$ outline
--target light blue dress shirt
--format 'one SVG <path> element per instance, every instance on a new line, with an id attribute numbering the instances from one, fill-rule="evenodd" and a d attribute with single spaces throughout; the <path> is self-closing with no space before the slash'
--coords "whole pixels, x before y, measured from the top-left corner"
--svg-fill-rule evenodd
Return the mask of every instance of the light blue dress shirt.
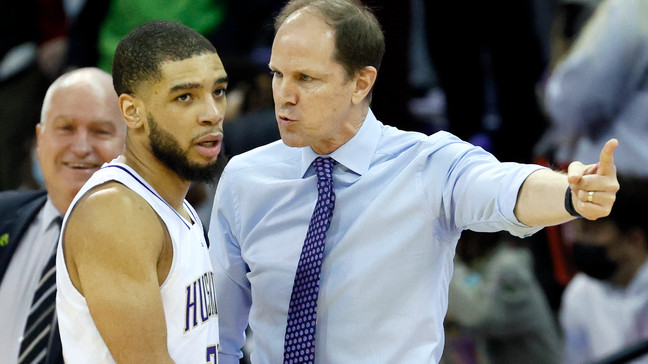
<path id="1" fill-rule="evenodd" d="M 542 166 L 498 162 L 492 155 L 445 132 L 429 136 L 382 125 L 370 110 L 362 127 L 353 138 L 330 155 L 339 162 L 333 173 L 336 203 L 326 242 L 325 257 L 322 267 L 316 329 L 316 363 L 437 363 L 441 357 L 444 340 L 443 325 L 456 242 L 462 230 L 488 231 L 507 230 L 516 236 L 528 236 L 541 228 L 529 228 L 517 220 L 513 212 L 519 188 L 528 175 Z M 245 340 L 244 332 L 248 322 L 253 333 L 251 363 L 281 363 L 288 306 L 299 257 L 317 197 L 316 177 L 310 164 L 318 156 L 309 148 L 291 148 L 278 141 L 232 158 L 225 170 L 217 188 L 210 226 L 210 252 L 215 274 L 220 333 L 220 364 L 238 363 Z"/>

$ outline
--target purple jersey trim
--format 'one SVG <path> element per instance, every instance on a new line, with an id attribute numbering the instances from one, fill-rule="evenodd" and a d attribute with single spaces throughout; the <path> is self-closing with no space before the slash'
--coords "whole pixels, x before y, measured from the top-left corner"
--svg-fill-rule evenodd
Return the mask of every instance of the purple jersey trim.
<path id="1" fill-rule="evenodd" d="M 121 166 L 117 165 L 109 165 L 101 168 L 108 168 L 112 167 L 117 168 L 122 170 L 128 174 L 139 183 L 148 190 L 156 197 L 166 204 L 175 214 L 188 229 L 192 229 L 187 223 L 183 217 L 173 208 L 169 205 L 167 201 L 165 200 L 149 187 L 135 175 L 125 168 Z M 188 209 L 191 215 L 194 216 L 190 209 Z M 195 221 L 195 216 L 194 219 Z"/>

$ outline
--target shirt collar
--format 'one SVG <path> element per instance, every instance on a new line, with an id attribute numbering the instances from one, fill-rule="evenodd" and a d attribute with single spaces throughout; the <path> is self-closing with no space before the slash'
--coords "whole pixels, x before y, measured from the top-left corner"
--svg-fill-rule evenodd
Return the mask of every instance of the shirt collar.
<path id="1" fill-rule="evenodd" d="M 42 222 L 43 232 L 51 228 L 57 218 L 60 217 L 62 218 L 62 214 L 58 210 L 53 204 L 49 196 L 48 196 L 47 200 L 42 210 Z"/>
<path id="2" fill-rule="evenodd" d="M 381 123 L 377 120 L 370 108 L 361 127 L 354 137 L 341 146 L 329 155 L 339 163 L 351 171 L 359 175 L 362 175 L 367 172 L 377 147 L 381 132 Z M 311 147 L 302 147 L 301 170 L 301 177 L 303 178 L 312 163 L 319 155 L 313 151 Z"/>

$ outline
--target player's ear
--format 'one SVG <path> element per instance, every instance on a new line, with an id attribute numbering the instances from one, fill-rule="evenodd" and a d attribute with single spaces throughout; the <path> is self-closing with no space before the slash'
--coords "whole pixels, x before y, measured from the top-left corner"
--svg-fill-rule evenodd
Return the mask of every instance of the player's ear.
<path id="1" fill-rule="evenodd" d="M 134 129 L 141 127 L 146 118 L 145 113 L 144 107 L 140 100 L 136 97 L 132 95 L 128 94 L 121 94 L 119 97 L 119 106 L 123 117 L 126 123 L 129 128 Z"/>

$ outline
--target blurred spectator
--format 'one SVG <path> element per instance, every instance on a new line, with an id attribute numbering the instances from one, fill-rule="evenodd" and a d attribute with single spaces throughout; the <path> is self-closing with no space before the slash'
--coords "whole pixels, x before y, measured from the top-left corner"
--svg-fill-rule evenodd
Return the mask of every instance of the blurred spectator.
<path id="1" fill-rule="evenodd" d="M 648 2 L 644 0 L 562 0 L 555 23 L 555 37 L 551 70 L 544 91 L 544 107 L 550 121 L 551 126 L 535 146 L 536 153 L 545 156 L 556 165 L 564 169 L 572 160 L 595 161 L 598 157 L 597 146 L 602 145 L 606 136 L 613 135 L 619 139 L 620 145 L 614 156 L 619 173 L 647 175 L 648 171 L 648 150 L 645 141 L 648 136 L 648 122 L 645 116 L 648 111 L 648 25 Z M 540 276 L 552 302 L 559 302 L 557 292 L 561 291 L 573 276 L 575 270 L 568 256 L 569 249 L 560 232 L 565 226 L 547 228 L 551 252 L 555 282 L 545 276 Z M 541 269 L 549 264 L 540 264 Z"/>
<path id="2" fill-rule="evenodd" d="M 552 127 L 538 148 L 555 151 L 555 161 L 560 164 L 566 164 L 574 160 L 581 160 L 587 163 L 598 159 L 598 150 L 611 134 L 620 140 L 620 145 L 614 156 L 618 171 L 622 173 L 648 175 L 648 117 L 648 29 L 648 0 L 606 0 L 600 4 L 563 60 L 559 62 L 547 82 L 545 99 L 546 109 L 551 118 Z"/>
<path id="3" fill-rule="evenodd" d="M 41 103 L 50 82 L 59 75 L 63 67 L 67 45 L 67 23 L 61 0 L 27 0 L 23 1 L 0 1 L 0 122 L 1 129 L 0 140 L 3 150 L 0 154 L 0 190 L 36 187 L 29 177 L 29 153 L 33 140 L 33 129 L 38 122 Z"/>
<path id="4" fill-rule="evenodd" d="M 112 60 L 115 49 L 120 39 L 135 27 L 149 20 L 162 19 L 177 21 L 194 29 L 208 38 L 217 32 L 219 25 L 223 22 L 226 11 L 222 0 L 85 0 L 84 4 L 75 20 L 71 25 L 68 64 L 73 67 L 96 66 L 111 73 Z"/>
<path id="5" fill-rule="evenodd" d="M 371 107 L 377 119 L 387 124 L 406 130 L 421 131 L 429 134 L 430 130 L 424 130 L 424 125 L 416 121 L 408 107 L 408 102 L 413 96 L 414 91 L 409 81 L 410 61 L 410 40 L 412 36 L 410 25 L 412 19 L 411 6 L 412 0 L 401 1 L 367 0 L 363 2 L 372 8 L 382 27 L 385 39 L 386 51 L 374 86 Z"/>
<path id="6" fill-rule="evenodd" d="M 602 0 L 558 0 L 555 9 L 554 15 L 552 21 L 549 39 L 550 45 L 549 63 L 548 67 L 549 71 L 553 70 L 555 66 L 564 56 L 569 50 L 580 32 L 595 10 Z"/>
<path id="7" fill-rule="evenodd" d="M 547 124 L 538 102 L 536 94 L 536 85 L 545 69 L 546 61 L 536 24 L 533 17 L 534 4 L 532 0 L 520 1 L 492 2 L 477 2 L 467 7 L 465 3 L 454 1 L 429 1 L 425 3 L 428 49 L 441 87 L 445 94 L 449 131 L 462 139 L 484 147 L 503 161 L 531 162 L 533 158 L 533 146 L 545 130 Z"/>
<path id="8" fill-rule="evenodd" d="M 457 246 L 457 255 L 455 259 L 455 270 L 450 284 L 448 311 L 446 319 L 446 327 L 456 326 L 464 334 L 460 335 L 464 343 L 472 339 L 473 345 L 456 346 L 456 339 L 450 334 L 448 340 L 449 344 L 443 356 L 465 357 L 473 352 L 473 363 L 514 364 L 522 363 L 531 364 L 559 363 L 561 355 L 561 340 L 556 321 L 539 284 L 534 275 L 531 253 L 524 246 L 515 246 L 512 237 L 498 233 L 477 233 L 470 231 L 464 231 Z M 456 362 L 446 359 L 445 363 L 450 364 Z M 459 356 L 456 351 L 462 352 Z"/>
<path id="9" fill-rule="evenodd" d="M 240 82 L 245 83 L 245 88 L 250 88 L 255 93 L 255 78 L 261 74 L 267 77 L 269 74 L 268 65 L 274 32 L 273 24 L 275 15 L 284 4 L 285 0 L 249 0 L 245 1 L 233 0 L 219 0 L 224 4 L 226 15 L 218 29 L 210 38 L 217 50 L 227 70 L 230 83 L 230 89 L 237 88 Z M 246 102 L 251 104 L 243 109 L 254 109 L 255 96 L 250 96 Z M 228 117 L 233 115 L 228 109 Z M 272 98 L 270 94 L 270 105 L 272 105 Z"/>
<path id="10" fill-rule="evenodd" d="M 600 359 L 648 338 L 648 219 L 641 212 L 648 202 L 648 178 L 619 176 L 620 189 L 614 206 L 610 215 L 595 222 L 584 219 L 575 220 L 567 225 L 566 238 L 573 243 L 573 260 L 580 272 L 570 282 L 564 292 L 560 315 L 560 321 L 564 332 L 566 351 L 564 364 L 578 364 Z M 648 357 L 644 357 L 640 363 L 648 363 Z"/>

